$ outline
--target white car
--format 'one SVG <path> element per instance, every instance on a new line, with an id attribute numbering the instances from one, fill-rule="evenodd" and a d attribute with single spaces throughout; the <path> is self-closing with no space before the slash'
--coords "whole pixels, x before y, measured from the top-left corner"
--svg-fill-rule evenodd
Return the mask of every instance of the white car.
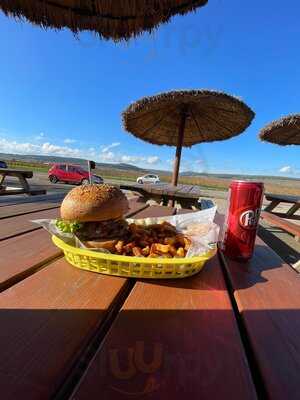
<path id="1" fill-rule="evenodd" d="M 137 178 L 137 183 L 142 184 L 146 183 L 149 184 L 155 184 L 160 182 L 159 176 L 152 174 L 148 174 Z"/>

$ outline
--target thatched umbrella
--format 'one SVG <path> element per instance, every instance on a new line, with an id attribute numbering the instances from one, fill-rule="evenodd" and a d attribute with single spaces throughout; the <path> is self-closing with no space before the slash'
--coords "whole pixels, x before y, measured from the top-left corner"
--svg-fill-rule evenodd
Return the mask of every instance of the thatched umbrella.
<path id="1" fill-rule="evenodd" d="M 282 118 L 278 120 L 272 122 L 264 127 L 260 132 L 259 136 L 261 140 L 281 145 L 300 145 L 300 114 L 294 114 Z"/>
<path id="2" fill-rule="evenodd" d="M 175 91 L 164 93 L 151 97 L 146 97 L 130 105 L 122 115 L 125 129 L 137 137 L 154 144 L 176 146 L 176 152 L 172 182 L 173 185 L 177 185 L 182 146 L 189 147 L 198 143 L 216 141 L 227 139 L 242 133 L 250 124 L 254 117 L 254 113 L 247 105 L 237 98 L 224 93 L 208 90 L 191 90 L 187 91 Z"/>
<path id="3" fill-rule="evenodd" d="M 127 40 L 140 34 L 144 31 L 151 31 L 160 24 L 166 22 L 173 16 L 177 14 L 184 14 L 206 4 L 208 0 L 100 0 L 0 0 L 0 7 L 5 14 L 17 17 L 24 17 L 30 21 L 43 27 L 49 27 L 59 29 L 67 27 L 76 33 L 85 30 L 89 30 L 98 33 L 100 37 L 117 41 L 124 39 Z"/>

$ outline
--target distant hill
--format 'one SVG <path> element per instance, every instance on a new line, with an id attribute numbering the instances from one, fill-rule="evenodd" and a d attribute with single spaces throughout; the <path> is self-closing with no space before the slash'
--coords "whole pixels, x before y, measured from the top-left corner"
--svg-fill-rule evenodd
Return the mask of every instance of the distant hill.
<path id="1" fill-rule="evenodd" d="M 38 155 L 26 155 L 12 154 L 0 153 L 0 159 L 7 160 L 11 160 L 31 162 L 46 163 L 59 163 L 86 164 L 87 160 L 85 159 L 69 157 L 52 156 Z M 102 168 L 114 168 L 126 170 L 136 170 L 143 171 L 143 169 L 129 164 L 121 163 L 117 164 L 109 163 L 96 163 L 97 167 Z"/>
<path id="2" fill-rule="evenodd" d="M 86 160 L 78 158 L 66 157 L 53 156 L 35 155 L 26 155 L 12 154 L 0 153 L 0 159 L 7 160 L 25 161 L 28 162 L 50 163 L 60 162 L 63 163 L 63 162 L 68 163 L 81 164 L 86 163 Z"/>
<path id="3" fill-rule="evenodd" d="M 203 173 L 199 173 L 194 171 L 184 171 L 180 173 L 182 177 L 183 176 L 188 176 L 192 177 L 203 176 Z"/>
<path id="4" fill-rule="evenodd" d="M 31 162 L 38 163 L 62 163 L 79 164 L 86 165 L 87 161 L 86 159 L 77 158 L 69 157 L 51 156 L 41 155 L 26 155 L 12 154 L 0 153 L 0 160 L 10 160 Z M 114 169 L 130 171 L 135 171 L 141 173 L 162 173 L 166 175 L 171 174 L 171 171 L 166 171 L 148 168 L 141 168 L 130 164 L 122 163 L 105 163 L 97 162 L 96 165 L 97 168 L 106 169 Z"/>
<path id="5" fill-rule="evenodd" d="M 98 163 L 97 161 L 96 165 L 98 168 L 111 169 L 127 170 L 134 171 L 144 172 L 145 170 L 141 168 L 130 164 L 122 163 Z"/>

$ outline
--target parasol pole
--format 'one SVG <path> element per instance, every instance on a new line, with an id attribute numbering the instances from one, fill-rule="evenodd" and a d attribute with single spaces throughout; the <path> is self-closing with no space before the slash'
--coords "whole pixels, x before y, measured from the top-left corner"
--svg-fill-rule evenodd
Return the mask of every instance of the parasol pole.
<path id="1" fill-rule="evenodd" d="M 172 180 L 172 185 L 177 186 L 180 164 L 181 157 L 182 147 L 184 136 L 185 124 L 187 115 L 186 110 L 182 110 L 181 118 L 178 133 L 177 144 L 175 156 L 173 173 Z"/>

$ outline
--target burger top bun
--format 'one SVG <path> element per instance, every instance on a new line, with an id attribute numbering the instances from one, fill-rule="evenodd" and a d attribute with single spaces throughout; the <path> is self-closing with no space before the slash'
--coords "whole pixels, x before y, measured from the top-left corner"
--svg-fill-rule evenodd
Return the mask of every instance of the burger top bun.
<path id="1" fill-rule="evenodd" d="M 62 220 L 83 222 L 102 221 L 121 218 L 128 211 L 129 207 L 127 198 L 119 188 L 105 184 L 98 185 L 93 183 L 92 185 L 82 185 L 71 190 L 66 196 L 61 205 L 60 212 Z"/>

